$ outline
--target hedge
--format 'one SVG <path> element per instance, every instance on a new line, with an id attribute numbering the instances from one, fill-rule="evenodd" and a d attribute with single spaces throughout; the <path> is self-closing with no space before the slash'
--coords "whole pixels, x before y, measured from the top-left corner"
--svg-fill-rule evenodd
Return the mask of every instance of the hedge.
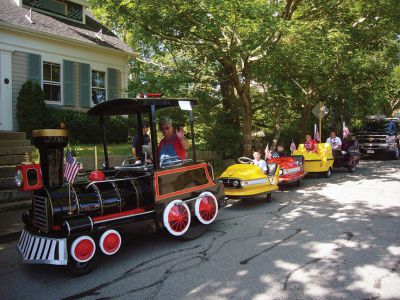
<path id="1" fill-rule="evenodd" d="M 87 143 L 100 143 L 102 140 L 101 129 L 98 117 L 89 116 L 84 112 L 64 109 L 48 108 L 47 121 L 47 128 L 60 128 L 60 123 L 64 123 L 69 132 L 70 141 L 86 144 Z M 108 143 L 124 143 L 128 142 L 128 131 L 129 127 L 127 118 L 122 116 L 105 117 L 107 140 Z"/>

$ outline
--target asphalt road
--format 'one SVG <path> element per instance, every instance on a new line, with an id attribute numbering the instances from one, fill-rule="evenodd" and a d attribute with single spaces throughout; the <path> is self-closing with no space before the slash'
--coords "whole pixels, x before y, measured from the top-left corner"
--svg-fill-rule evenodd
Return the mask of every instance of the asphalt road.
<path id="1" fill-rule="evenodd" d="M 335 172 L 331 178 L 306 178 L 300 187 L 290 187 L 274 194 L 272 203 L 235 201 L 221 211 L 216 221 L 202 237 L 190 242 L 182 242 L 171 239 L 165 232 L 139 237 L 130 237 L 116 256 L 102 259 L 97 269 L 85 277 L 71 278 L 58 267 L 38 265 L 22 265 L 15 249 L 16 241 L 0 245 L 0 299 L 7 299 L 170 299 L 400 299 L 400 161 L 374 161 L 362 161 L 358 173 L 348 174 L 344 170 Z"/>

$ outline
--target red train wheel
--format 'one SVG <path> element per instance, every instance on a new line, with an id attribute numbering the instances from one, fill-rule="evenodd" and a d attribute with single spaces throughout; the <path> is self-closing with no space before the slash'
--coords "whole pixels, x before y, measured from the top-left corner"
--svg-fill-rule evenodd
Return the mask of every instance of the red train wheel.
<path id="1" fill-rule="evenodd" d="M 218 203 L 215 197 L 212 193 L 208 192 L 203 192 L 205 193 L 201 193 L 195 203 L 195 212 L 196 216 L 200 222 L 204 224 L 208 224 L 212 223 L 215 219 L 218 213 Z"/>
<path id="2" fill-rule="evenodd" d="M 112 230 L 108 230 L 102 234 L 99 244 L 101 249 L 104 254 L 108 255 L 112 255 L 116 253 L 120 248 L 121 246 L 121 235 L 115 230 L 110 229 Z"/>
<path id="3" fill-rule="evenodd" d="M 71 254 L 72 258 L 78 262 L 83 263 L 89 261 L 94 255 L 96 251 L 96 246 L 94 240 L 89 236 L 81 236 L 74 240 L 74 241 L 71 246 Z"/>
<path id="4" fill-rule="evenodd" d="M 175 236 L 180 236 L 184 234 L 189 228 L 191 220 L 191 216 L 189 208 L 185 203 L 180 200 L 174 200 L 167 205 L 164 211 L 163 215 L 163 219 L 164 225 L 171 234 Z"/>

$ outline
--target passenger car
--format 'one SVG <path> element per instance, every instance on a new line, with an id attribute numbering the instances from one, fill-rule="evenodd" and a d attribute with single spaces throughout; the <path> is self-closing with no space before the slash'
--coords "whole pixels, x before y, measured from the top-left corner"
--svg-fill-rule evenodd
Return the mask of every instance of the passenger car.
<path id="1" fill-rule="evenodd" d="M 298 156 L 284 157 L 280 157 L 272 158 L 267 161 L 270 163 L 278 163 L 280 168 L 279 173 L 279 185 L 294 183 L 296 183 L 296 185 L 300 185 L 302 179 L 306 174 L 304 171 L 304 160 L 303 156 L 299 155 Z"/>
<path id="2" fill-rule="evenodd" d="M 358 142 L 355 138 L 354 140 L 348 141 L 343 141 L 342 147 L 341 149 L 343 150 L 333 150 L 334 162 L 333 167 L 336 168 L 347 168 L 347 169 L 350 173 L 354 173 L 356 171 L 358 163 L 359 163 L 360 154 Z"/>
<path id="3" fill-rule="evenodd" d="M 272 196 L 272 192 L 278 190 L 279 174 L 279 165 L 276 163 L 267 163 L 268 169 L 267 174 L 264 174 L 262 170 L 257 166 L 251 164 L 252 159 L 245 157 L 238 158 L 239 163 L 228 167 L 221 175 L 217 181 L 224 184 L 225 190 L 225 194 L 228 198 L 235 199 L 262 199 L 271 200 Z"/>
<path id="4" fill-rule="evenodd" d="M 299 144 L 298 149 L 292 153 L 295 155 L 302 155 L 304 158 L 304 171 L 307 173 L 322 173 L 327 178 L 331 176 L 333 164 L 334 162 L 334 158 L 332 154 L 332 145 L 329 143 L 317 143 L 317 152 L 310 152 L 306 150 L 304 144 Z"/>
<path id="5" fill-rule="evenodd" d="M 63 149 L 67 145 L 68 137 L 67 131 L 62 129 L 47 129 L 34 131 L 32 141 L 40 152 L 40 166 L 28 162 L 18 167 L 18 180 L 22 190 L 33 190 L 32 207 L 23 214 L 25 226 L 18 244 L 18 248 L 25 262 L 58 265 L 67 265 L 72 272 L 79 275 L 89 272 L 95 265 L 99 254 L 114 255 L 121 247 L 123 233 L 130 230 L 153 231 L 164 228 L 173 236 L 185 239 L 196 237 L 209 224 L 215 220 L 219 209 L 226 205 L 223 185 L 215 182 L 209 165 L 203 162 L 197 162 L 194 141 L 192 106 L 197 102 L 189 99 L 147 99 L 126 98 L 110 100 L 99 104 L 88 110 L 88 114 L 99 117 L 102 132 L 105 158 L 104 169 L 86 173 L 83 180 L 77 181 L 70 185 L 63 182 Z M 142 164 L 136 160 L 128 160 L 119 166 L 110 166 L 106 143 L 105 118 L 112 115 L 126 115 L 135 113 L 137 121 L 137 128 L 142 128 L 142 116 L 147 115 L 150 122 L 151 146 L 142 150 L 146 157 L 153 155 L 151 164 L 141 157 Z M 160 162 L 156 154 L 157 139 L 156 130 L 156 111 L 168 107 L 180 106 L 189 110 L 193 156 L 193 160 L 184 160 L 177 158 L 171 162 Z M 140 139 L 144 137 L 139 129 Z"/>

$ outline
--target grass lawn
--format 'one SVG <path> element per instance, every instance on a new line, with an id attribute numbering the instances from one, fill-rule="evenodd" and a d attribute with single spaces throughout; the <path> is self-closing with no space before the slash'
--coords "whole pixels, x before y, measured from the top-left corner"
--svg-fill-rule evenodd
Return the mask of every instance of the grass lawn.
<path id="1" fill-rule="evenodd" d="M 104 155 L 104 151 L 103 146 L 102 144 L 80 144 L 76 146 L 78 151 L 78 156 L 81 157 L 87 157 L 94 156 L 94 146 L 97 146 L 97 150 L 98 156 L 103 155 Z M 108 144 L 107 147 L 109 156 L 110 155 L 131 155 L 132 148 L 131 144 L 126 143 L 122 144 Z"/>

